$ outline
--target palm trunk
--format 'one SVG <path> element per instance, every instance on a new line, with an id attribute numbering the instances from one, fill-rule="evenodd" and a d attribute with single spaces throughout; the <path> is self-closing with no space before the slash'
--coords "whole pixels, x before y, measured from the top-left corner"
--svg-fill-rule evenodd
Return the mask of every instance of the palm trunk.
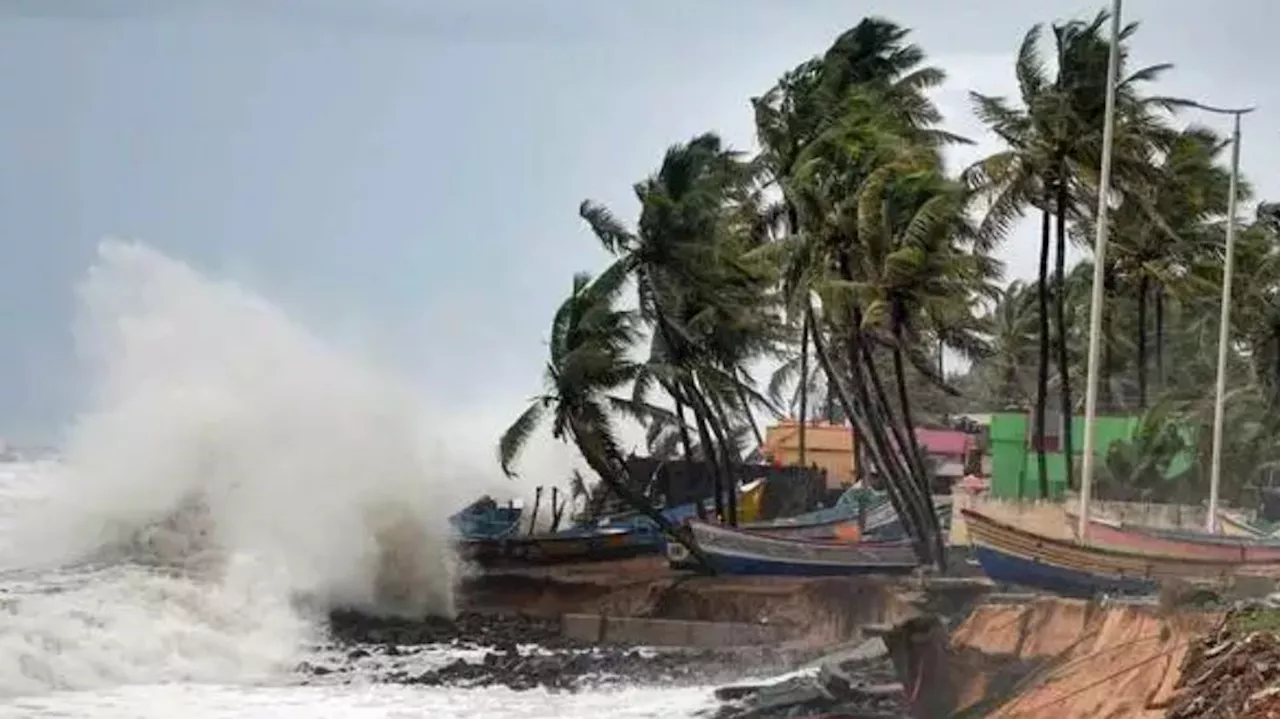
<path id="1" fill-rule="evenodd" d="M 1154 329 L 1155 353 L 1155 375 L 1157 390 L 1162 393 L 1165 385 L 1164 362 L 1164 288 L 1159 286 L 1155 288 L 1154 303 L 1155 325 Z"/>
<path id="2" fill-rule="evenodd" d="M 915 513 L 915 525 L 922 530 L 918 540 L 928 548 L 931 561 L 941 561 L 936 551 L 938 528 L 928 493 L 921 490 L 920 469 L 913 464 L 908 441 L 894 415 L 875 364 L 871 348 L 859 329 L 864 321 L 861 309 L 855 306 L 851 314 L 851 329 L 847 343 L 850 364 L 857 379 L 854 386 L 856 397 L 863 411 L 871 442 L 867 446 L 877 449 L 886 463 L 879 465 L 887 487 L 896 485 L 904 500 L 904 509 Z"/>
<path id="3" fill-rule="evenodd" d="M 1069 332 L 1066 308 L 1066 290 L 1065 275 L 1067 243 L 1066 239 L 1067 189 L 1064 168 L 1060 165 L 1059 179 L 1056 185 L 1057 198 L 1055 274 L 1056 297 L 1055 302 L 1057 333 L 1057 360 L 1060 376 L 1060 393 L 1062 428 L 1062 447 L 1066 480 L 1069 487 L 1075 487 L 1072 415 L 1073 405 L 1070 378 L 1070 362 L 1068 342 Z"/>
<path id="4" fill-rule="evenodd" d="M 752 412 L 750 407 L 749 398 L 741 378 L 736 370 L 732 372 L 735 383 L 735 391 L 745 417 L 753 434 L 755 440 L 758 447 L 763 451 L 765 440 L 758 421 Z"/>
<path id="5" fill-rule="evenodd" d="M 1039 264 L 1037 296 L 1038 300 L 1039 346 L 1036 404 L 1034 422 L 1034 433 L 1039 480 L 1039 491 L 1042 499 L 1048 499 L 1050 492 L 1046 451 L 1046 408 L 1049 378 L 1050 340 L 1048 282 L 1051 225 L 1051 213 L 1049 207 L 1049 193 L 1046 189 L 1042 214 L 1042 235 Z"/>
<path id="6" fill-rule="evenodd" d="M 813 332 L 813 339 L 815 356 L 827 377 L 829 391 L 835 395 L 855 432 L 860 436 L 866 438 L 870 436 L 868 424 L 865 417 L 861 416 L 848 390 L 841 381 L 828 353 L 821 332 Z M 932 558 L 931 547 L 922 541 L 923 532 L 917 521 L 917 515 L 910 511 L 905 498 L 894 483 L 890 482 L 886 487 L 891 503 L 900 517 L 908 536 L 912 539 L 917 556 L 922 563 L 929 563 Z M 888 466 L 888 460 L 880 454 L 880 449 L 863 440 L 857 443 L 859 447 L 866 445 L 873 461 L 883 468 Z M 820 326 L 815 320 L 813 306 L 806 300 L 805 307 L 806 314 L 815 328 Z"/>
<path id="7" fill-rule="evenodd" d="M 535 488 L 535 499 L 530 516 L 528 534 L 533 535 L 536 531 L 536 523 L 543 491 L 543 487 L 539 486 Z"/>
<path id="8" fill-rule="evenodd" d="M 798 464 L 802 467 L 808 466 L 806 451 L 806 439 L 808 415 L 808 388 L 809 382 L 808 353 L 809 337 L 811 330 L 810 320 L 806 313 L 802 323 L 800 366 L 799 409 L 798 448 Z"/>
<path id="9" fill-rule="evenodd" d="M 904 423 L 896 421 L 896 414 L 889 400 L 885 385 L 874 362 L 875 358 L 869 343 L 862 342 L 861 347 L 862 357 L 874 397 L 880 415 L 884 417 L 889 430 L 889 436 L 910 473 L 910 477 L 916 486 L 920 487 L 921 491 L 927 493 L 927 477 L 919 456 L 911 450 L 915 444 L 914 439 L 906 428 Z"/>
<path id="10" fill-rule="evenodd" d="M 715 448 L 707 427 L 709 414 L 704 404 L 700 405 L 695 402 L 697 391 L 691 379 L 685 378 L 675 384 L 694 413 L 702 450 L 701 455 L 711 476 L 715 510 L 719 518 L 723 516 L 724 510 L 722 496 L 724 486 L 722 479 L 725 468 L 721 467 L 714 457 Z M 674 352 L 677 346 L 674 342 L 660 303 L 655 303 L 655 323 L 669 352 Z"/>
<path id="11" fill-rule="evenodd" d="M 932 487 L 923 460 L 923 456 L 915 431 L 916 427 L 912 413 L 902 347 L 905 340 L 903 329 L 904 323 L 900 315 L 893 321 L 893 330 L 896 343 L 892 353 L 900 410 L 909 445 L 906 449 L 909 451 L 918 472 L 922 490 L 928 503 L 929 517 L 935 540 L 934 550 L 939 558 L 940 563 L 945 566 L 946 547 L 942 537 L 941 527 L 933 501 Z"/>
<path id="12" fill-rule="evenodd" d="M 692 445 L 692 440 L 687 426 L 685 422 L 685 405 L 681 398 L 680 393 L 672 387 L 668 387 L 668 391 L 674 400 L 677 425 L 684 456 L 683 459 L 687 462 L 693 462 Z"/>
<path id="13" fill-rule="evenodd" d="M 605 485 L 634 509 L 647 517 L 665 534 L 688 550 L 691 556 L 709 572 L 714 573 L 714 568 L 686 528 L 677 527 L 664 515 L 643 498 L 636 494 L 630 486 L 625 462 L 610 438 L 575 417 L 570 422 L 570 431 L 584 459 Z"/>
<path id="14" fill-rule="evenodd" d="M 892 500 L 896 490 L 902 503 L 893 505 L 905 524 L 909 513 L 918 534 L 912 538 L 918 543 L 922 563 L 940 563 L 943 559 L 935 554 L 936 521 L 930 521 L 933 515 L 928 497 L 921 496 L 917 482 L 911 477 L 908 469 L 900 463 L 900 455 L 894 453 L 885 433 L 885 427 L 895 428 L 886 402 L 884 412 L 878 411 L 867 388 L 867 379 L 871 379 L 878 397 L 883 400 L 884 393 L 875 371 L 874 363 L 863 359 L 863 341 L 861 329 L 863 318 L 860 308 L 854 306 L 851 311 L 846 350 L 850 375 L 854 382 L 855 397 L 864 412 L 860 419 L 859 436 L 865 439 L 858 444 L 873 450 L 872 461 L 881 471 Z M 851 258 L 847 253 L 841 251 L 836 260 L 841 278 L 848 282 L 855 282 Z M 899 442 L 898 447 L 906 448 L 905 442 Z"/>
<path id="15" fill-rule="evenodd" d="M 559 528 L 563 515 L 565 504 L 559 497 L 559 491 L 557 487 L 553 486 L 551 490 L 551 504 L 552 508 L 551 529 L 552 533 L 556 532 Z"/>
<path id="16" fill-rule="evenodd" d="M 699 461 L 704 463 L 712 484 L 713 507 L 716 512 L 717 521 L 724 517 L 724 485 L 721 468 L 716 457 L 716 444 L 712 439 L 712 433 L 708 428 L 707 416 L 698 402 L 693 396 L 695 391 L 689 380 L 680 380 L 680 393 L 694 415 L 694 426 L 698 428 Z"/>
<path id="17" fill-rule="evenodd" d="M 706 432 L 707 451 L 703 455 L 712 459 L 718 466 L 718 478 L 715 501 L 716 511 L 722 521 L 733 521 L 733 510 L 736 506 L 735 488 L 736 484 L 732 463 L 729 455 L 727 439 L 721 429 L 720 423 L 695 379 L 690 378 L 685 381 L 686 398 L 704 420 L 699 432 Z M 735 507 L 726 507 L 726 496 Z"/>
<path id="18" fill-rule="evenodd" d="M 690 382 L 685 382 L 686 387 L 682 391 L 690 401 L 690 406 L 693 411 L 698 432 L 701 450 L 700 458 L 705 464 L 712 481 L 713 501 L 714 510 L 718 521 L 722 521 L 725 515 L 725 509 L 723 500 L 724 486 L 722 479 L 721 468 L 715 456 L 715 446 L 708 428 L 708 423 L 702 407 L 693 399 L 693 389 L 688 386 Z"/>
<path id="19" fill-rule="evenodd" d="M 1144 275 L 1139 279 L 1137 302 L 1137 370 L 1138 392 L 1138 405 L 1140 410 L 1145 410 L 1147 406 L 1147 304 L 1150 289 L 1149 278 Z"/>
<path id="20" fill-rule="evenodd" d="M 722 472 L 725 477 L 726 498 L 728 522 L 732 526 L 738 526 L 737 497 L 738 473 L 737 466 L 740 462 L 740 458 L 728 435 L 731 429 L 722 405 L 714 395 L 708 403 L 706 392 L 698 389 L 697 401 L 709 410 L 709 414 L 713 421 L 709 422 L 709 426 L 719 446 Z"/>
<path id="21" fill-rule="evenodd" d="M 1151 292 L 1151 281 L 1144 276 L 1138 280 L 1138 409 L 1147 409 L 1147 298 Z"/>
<path id="22" fill-rule="evenodd" d="M 879 467 L 886 487 L 892 493 L 895 489 L 902 499 L 902 507 L 894 506 L 900 517 L 909 512 L 919 533 L 914 539 L 927 549 L 921 562 L 934 563 L 939 561 L 936 551 L 936 522 L 932 517 L 930 500 L 920 487 L 918 476 L 911 464 L 909 451 L 898 426 L 885 401 L 886 393 L 877 373 L 869 362 L 863 362 L 856 371 L 867 375 L 860 378 L 855 386 L 856 398 L 864 409 L 863 422 L 866 426 L 869 439 L 864 445 L 872 454 L 873 465 Z M 892 440 L 886 432 L 886 426 L 893 435 Z M 878 452 L 880 459 L 875 459 Z"/>
<path id="23" fill-rule="evenodd" d="M 905 483 L 903 492 L 919 513 L 920 523 L 925 529 L 924 541 L 928 541 L 940 563 L 945 552 L 941 550 L 941 532 L 929 485 L 928 476 L 919 453 L 913 450 L 915 442 L 913 429 L 908 428 L 891 406 L 885 386 L 876 366 L 870 344 L 863 341 L 861 345 L 862 358 L 872 396 L 863 398 L 868 407 L 874 408 L 867 416 L 874 425 L 889 428 L 895 452 L 892 456 L 901 458 L 903 465 L 898 471 L 898 481 Z M 882 436 L 879 440 L 889 447 L 889 436 Z"/>

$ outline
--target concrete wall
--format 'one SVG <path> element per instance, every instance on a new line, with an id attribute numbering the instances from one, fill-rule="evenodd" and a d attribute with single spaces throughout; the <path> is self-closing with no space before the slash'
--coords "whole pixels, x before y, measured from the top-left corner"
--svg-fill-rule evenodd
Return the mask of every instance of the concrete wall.
<path id="1" fill-rule="evenodd" d="M 613 617 L 590 614 L 567 614 L 562 616 L 562 633 L 567 637 L 579 641 L 597 643 L 617 643 L 653 646 L 710 648 L 775 644 L 789 639 L 790 632 L 784 627 L 775 625 L 671 620 L 625 617 Z"/>

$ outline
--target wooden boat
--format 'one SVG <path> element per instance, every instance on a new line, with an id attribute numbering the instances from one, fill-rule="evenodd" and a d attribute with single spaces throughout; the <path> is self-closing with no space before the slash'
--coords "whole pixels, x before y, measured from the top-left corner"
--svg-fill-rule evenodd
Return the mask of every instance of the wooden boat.
<path id="1" fill-rule="evenodd" d="M 1243 538 L 1273 539 L 1278 537 L 1275 533 L 1269 533 L 1256 527 L 1244 519 L 1227 512 L 1220 512 L 1218 516 L 1221 529 L 1225 535 Z"/>
<path id="2" fill-rule="evenodd" d="M 1227 562 L 1215 560 L 1149 555 L 1091 546 L 1074 541 L 1051 538 L 996 520 L 968 509 L 962 511 L 975 554 L 985 573 L 993 580 L 1029 586 L 1069 596 L 1088 597 L 1099 593 L 1146 594 L 1153 593 L 1161 581 L 1174 579 L 1225 582 L 1240 574 L 1275 574 L 1280 565 L 1263 562 Z"/>
<path id="3" fill-rule="evenodd" d="M 523 565 L 553 564 L 613 560 L 658 553 L 663 545 L 663 536 L 657 532 L 641 528 L 607 528 L 594 530 L 578 529 L 551 534 L 464 540 L 457 545 L 461 558 L 486 566 L 493 566 L 506 564 Z"/>
<path id="4" fill-rule="evenodd" d="M 835 507 L 818 510 L 793 517 L 746 524 L 740 524 L 740 528 L 748 531 L 770 533 L 779 533 L 791 536 L 818 538 L 839 535 L 833 529 L 856 525 L 861 511 L 855 503 L 844 503 L 844 497 Z M 904 539 L 905 532 L 897 515 L 886 495 L 880 494 L 863 514 L 864 527 L 862 533 L 864 537 L 882 540 Z M 949 528 L 951 515 L 952 498 L 948 495 L 935 495 L 933 498 L 944 530 Z"/>
<path id="5" fill-rule="evenodd" d="M 694 520 L 688 524 L 697 547 L 706 555 L 717 573 L 735 575 L 840 576 L 873 573 L 908 573 L 918 565 L 914 551 L 907 542 L 870 543 L 830 542 L 782 538 Z M 668 559 L 675 566 L 689 566 L 692 558 L 683 546 L 673 542 L 667 544 Z"/>
<path id="6" fill-rule="evenodd" d="M 1280 563 L 1280 542 L 1269 540 L 1219 535 L 1183 530 L 1152 528 L 1091 516 L 1089 520 L 1088 540 L 1090 544 L 1140 554 L 1202 559 L 1226 562 L 1269 562 Z M 1068 512 L 1068 517 L 1076 521 L 1074 513 Z"/>
<path id="7" fill-rule="evenodd" d="M 830 521 L 820 524 L 763 526 L 755 525 L 738 527 L 742 530 L 754 534 L 792 539 L 819 540 L 843 542 L 861 541 L 863 533 L 856 518 Z"/>

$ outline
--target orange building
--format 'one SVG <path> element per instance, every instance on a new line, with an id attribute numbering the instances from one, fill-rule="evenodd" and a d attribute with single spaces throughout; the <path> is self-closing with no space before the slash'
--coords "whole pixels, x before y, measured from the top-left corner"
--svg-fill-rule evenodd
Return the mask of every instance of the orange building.
<path id="1" fill-rule="evenodd" d="M 827 488 L 832 489 L 850 485 L 853 481 L 854 435 L 847 425 L 822 422 L 811 422 L 806 426 L 805 439 L 805 464 L 818 467 L 826 472 Z M 800 423 L 794 420 L 784 420 L 779 424 L 766 428 L 764 451 L 767 461 L 784 466 L 800 465 L 799 436 Z"/>

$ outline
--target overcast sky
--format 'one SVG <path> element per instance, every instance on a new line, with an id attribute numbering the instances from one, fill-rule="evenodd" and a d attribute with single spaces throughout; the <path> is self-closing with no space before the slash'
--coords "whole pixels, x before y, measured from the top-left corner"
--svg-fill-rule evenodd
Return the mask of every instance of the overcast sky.
<path id="1" fill-rule="evenodd" d="M 1074 2 L 759 0 L 0 0 L 0 233 L 6 250 L 0 268 L 0 436 L 39 441 L 53 436 L 77 405 L 70 329 L 74 287 L 104 235 L 137 238 L 211 273 L 232 275 L 277 301 L 321 335 L 355 327 L 412 378 L 439 409 L 480 417 L 481 431 L 496 432 L 537 388 L 549 315 L 577 270 L 598 268 L 603 257 L 575 214 L 583 197 L 603 200 L 629 219 L 635 212 L 630 184 L 653 170 L 666 146 L 710 129 L 746 149 L 753 141 L 748 99 L 870 12 L 915 29 L 914 38 L 952 78 L 938 97 L 952 129 L 981 141 L 956 163 L 996 149 L 968 113 L 966 92 L 1012 93 L 1012 54 L 1031 23 L 1095 14 L 1100 4 Z M 1280 5 L 1254 1 L 1147 0 L 1128 2 L 1127 18 L 1143 21 L 1134 46 L 1138 62 L 1175 62 L 1163 91 L 1219 104 L 1254 103 L 1262 109 L 1247 120 L 1243 166 L 1263 197 L 1280 198 L 1272 167 L 1280 163 L 1277 136 Z M 1010 239 L 1004 254 L 1014 275 L 1034 273 L 1035 230 L 1029 227 Z"/>

